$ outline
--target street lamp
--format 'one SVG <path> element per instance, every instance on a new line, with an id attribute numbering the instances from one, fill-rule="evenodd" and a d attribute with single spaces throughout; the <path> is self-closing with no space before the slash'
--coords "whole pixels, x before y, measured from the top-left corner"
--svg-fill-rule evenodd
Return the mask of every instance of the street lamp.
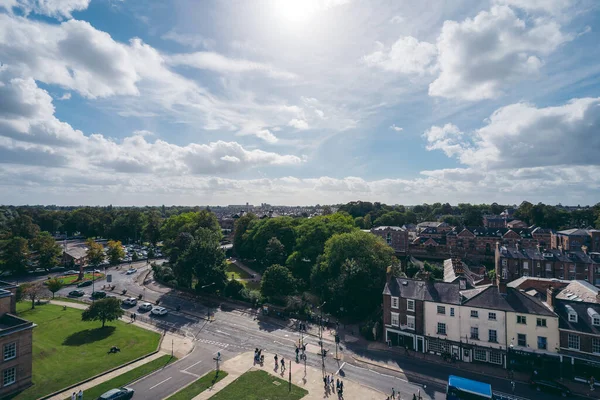
<path id="1" fill-rule="evenodd" d="M 212 282 L 212 283 L 205 285 L 201 286 L 200 289 L 203 289 L 210 286 L 215 285 L 215 282 Z M 207 320 L 211 321 L 210 320 L 210 306 L 209 304 L 207 311 Z"/>
<path id="2" fill-rule="evenodd" d="M 325 371 L 324 357 L 323 346 L 323 337 L 322 333 L 323 329 L 322 325 L 323 319 L 323 307 L 326 303 L 326 301 L 316 308 L 321 310 L 321 312 L 319 324 L 319 330 L 320 342 L 319 340 L 320 345 L 322 360 L 322 372 L 324 375 Z"/>

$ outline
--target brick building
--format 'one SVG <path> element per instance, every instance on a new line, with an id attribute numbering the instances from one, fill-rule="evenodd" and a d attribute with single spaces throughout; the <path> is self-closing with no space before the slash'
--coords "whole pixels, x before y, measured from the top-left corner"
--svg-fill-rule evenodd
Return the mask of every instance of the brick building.
<path id="1" fill-rule="evenodd" d="M 396 253 L 407 254 L 409 249 L 409 240 L 408 231 L 402 227 L 394 226 L 379 226 L 369 230 L 373 234 L 379 236 L 385 240 L 387 244 L 393 248 Z"/>
<path id="2" fill-rule="evenodd" d="M 16 316 L 16 292 L 17 286 L 4 282 L 0 282 L 0 350 L 2 351 L 0 361 L 0 398 L 7 398 L 9 394 L 20 391 L 31 385 L 32 373 L 32 331 L 35 325 L 31 322 L 27 321 Z"/>
<path id="3" fill-rule="evenodd" d="M 568 230 L 564 230 L 553 233 L 551 239 L 551 248 L 556 249 L 561 248 L 566 251 L 577 250 L 584 250 L 584 245 L 589 252 L 600 252 L 600 230 L 592 229 L 570 229 Z"/>

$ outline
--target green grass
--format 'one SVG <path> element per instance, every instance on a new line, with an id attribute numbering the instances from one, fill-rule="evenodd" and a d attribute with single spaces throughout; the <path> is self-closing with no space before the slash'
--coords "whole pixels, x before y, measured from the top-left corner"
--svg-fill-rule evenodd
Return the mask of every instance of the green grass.
<path id="1" fill-rule="evenodd" d="M 186 387 L 182 390 L 167 398 L 167 400 L 187 400 L 192 399 L 199 394 L 207 389 L 211 387 L 216 383 L 228 375 L 226 371 L 219 371 L 217 376 L 217 372 L 213 370 L 199 379 L 194 382 Z"/>
<path id="2" fill-rule="evenodd" d="M 73 303 L 78 304 L 82 304 L 88 306 L 91 304 L 89 303 L 87 303 L 81 300 L 78 300 L 74 298 L 58 296 L 56 296 L 50 300 L 55 300 L 57 301 Z"/>
<path id="3" fill-rule="evenodd" d="M 237 265 L 230 262 L 227 262 L 227 264 L 225 270 L 227 274 L 228 280 L 233 275 L 235 280 L 244 279 L 250 279 L 251 275 L 244 270 L 238 267 Z"/>
<path id="4" fill-rule="evenodd" d="M 169 355 L 165 355 L 131 370 L 123 374 L 84 391 L 84 398 L 96 399 L 110 389 L 117 388 L 124 386 L 169 364 L 177 360 L 177 358 Z M 70 395 L 69 397 L 64 400 L 70 400 Z"/>
<path id="5" fill-rule="evenodd" d="M 293 384 L 291 392 L 288 392 L 288 382 L 261 370 L 246 372 L 233 382 L 210 398 L 212 400 L 237 400 L 241 399 L 248 400 L 261 400 L 265 399 L 274 400 L 298 400 L 305 396 L 309 392 Z M 278 385 L 273 382 L 279 383 Z"/>
<path id="6" fill-rule="evenodd" d="M 239 281 L 243 284 L 246 289 L 251 290 L 259 290 L 260 292 L 261 282 L 257 280 L 258 281 Z"/>
<path id="7" fill-rule="evenodd" d="M 104 278 L 104 274 L 100 273 L 93 274 L 91 273 L 85 273 L 84 275 L 84 279 L 80 281 L 78 279 L 78 274 L 62 276 L 58 276 L 57 279 L 61 280 L 64 285 L 68 285 L 81 283 L 83 281 L 89 280 L 93 280 L 95 274 L 95 280 L 99 280 Z"/>
<path id="8" fill-rule="evenodd" d="M 157 348 L 160 338 L 159 334 L 119 321 L 109 322 L 103 329 L 100 322 L 81 322 L 81 310 L 69 308 L 63 311 L 63 307 L 49 304 L 37 306 L 31 311 L 31 302 L 21 302 L 16 305 L 19 316 L 37 324 L 33 332 L 33 386 L 22 392 L 13 399 L 21 400 L 36 399 L 43 396 L 152 352 Z M 114 345 L 121 349 L 121 353 L 111 354 L 106 353 Z"/>

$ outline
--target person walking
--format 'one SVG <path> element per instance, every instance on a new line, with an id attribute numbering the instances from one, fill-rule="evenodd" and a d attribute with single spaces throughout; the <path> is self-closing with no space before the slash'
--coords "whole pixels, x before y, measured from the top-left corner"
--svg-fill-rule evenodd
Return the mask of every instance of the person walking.
<path id="1" fill-rule="evenodd" d="M 76 392 L 73 392 L 71 398 L 71 400 L 76 400 Z"/>
<path id="2" fill-rule="evenodd" d="M 275 371 L 278 367 L 278 358 L 277 354 L 275 354 L 274 359 L 275 367 Z"/>
<path id="3" fill-rule="evenodd" d="M 513 381 L 511 381 L 511 387 L 512 393 L 514 396 L 515 388 L 515 382 Z"/>
<path id="4" fill-rule="evenodd" d="M 83 398 L 83 391 L 80 389 L 77 395 L 78 400 L 82 400 Z"/>
<path id="5" fill-rule="evenodd" d="M 281 367 L 282 372 L 285 371 L 286 367 L 285 366 L 285 362 L 283 358 L 281 359 L 281 363 L 282 369 Z"/>
<path id="6" fill-rule="evenodd" d="M 394 399 L 395 399 L 395 390 L 396 389 L 392 388 L 391 398 Z"/>

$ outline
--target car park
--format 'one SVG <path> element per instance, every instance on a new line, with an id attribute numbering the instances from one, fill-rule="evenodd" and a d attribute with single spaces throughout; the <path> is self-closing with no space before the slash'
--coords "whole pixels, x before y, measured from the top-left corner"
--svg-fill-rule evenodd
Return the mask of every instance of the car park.
<path id="1" fill-rule="evenodd" d="M 94 283 L 90 280 L 87 280 L 82 282 L 77 285 L 78 288 L 83 287 L 90 286 Z"/>
<path id="2" fill-rule="evenodd" d="M 535 379 L 530 381 L 530 385 L 538 391 L 542 391 L 542 392 L 555 394 L 560 396 L 565 397 L 571 396 L 571 392 L 569 388 L 557 382 L 551 380 Z"/>
<path id="3" fill-rule="evenodd" d="M 168 310 L 166 308 L 162 307 L 154 307 L 151 311 L 152 314 L 158 316 L 163 316 L 168 314 Z"/>
<path id="4" fill-rule="evenodd" d="M 131 268 L 127 270 L 126 273 L 128 275 L 133 274 L 138 271 L 137 270 L 136 268 L 135 268 Z"/>
<path id="5" fill-rule="evenodd" d="M 102 299 L 107 297 L 107 296 L 106 292 L 102 291 L 95 291 L 94 293 L 93 291 L 90 297 L 94 299 Z"/>
<path id="6" fill-rule="evenodd" d="M 134 389 L 123 387 L 118 389 L 112 389 L 106 392 L 100 396 L 97 400 L 127 400 L 132 398 L 134 394 Z"/>
<path id="7" fill-rule="evenodd" d="M 128 299 L 123 300 L 122 304 L 126 306 L 133 306 L 137 305 L 137 299 L 133 297 L 126 298 Z"/>
<path id="8" fill-rule="evenodd" d="M 152 310 L 153 307 L 152 304 L 148 303 L 142 303 L 138 308 L 139 311 L 146 312 Z"/>
<path id="9" fill-rule="evenodd" d="M 81 297 L 85 295 L 85 292 L 82 290 L 74 290 L 70 292 L 69 293 L 68 295 L 72 297 Z"/>

